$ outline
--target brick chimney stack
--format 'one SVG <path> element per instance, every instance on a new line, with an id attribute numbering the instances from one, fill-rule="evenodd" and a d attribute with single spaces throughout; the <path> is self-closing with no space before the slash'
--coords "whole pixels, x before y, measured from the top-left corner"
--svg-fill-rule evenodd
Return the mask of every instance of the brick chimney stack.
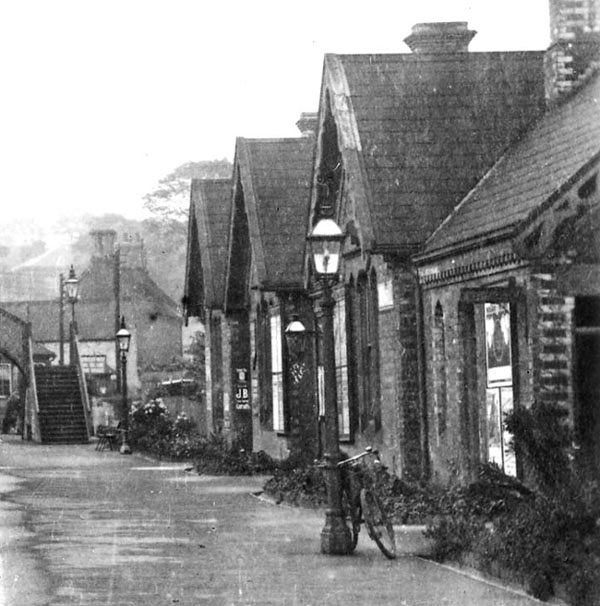
<path id="1" fill-rule="evenodd" d="M 318 114 L 311 112 L 302 112 L 299 119 L 296 123 L 296 125 L 303 137 L 308 137 L 316 135 L 316 133 L 318 126 Z"/>
<path id="2" fill-rule="evenodd" d="M 120 245 L 120 251 L 121 263 L 123 267 L 127 267 L 133 269 L 146 269 L 146 253 L 143 239 L 139 233 L 133 234 L 123 233 Z"/>
<path id="3" fill-rule="evenodd" d="M 94 242 L 94 248 L 92 258 L 103 258 L 111 256 L 114 252 L 116 233 L 114 230 L 107 229 L 109 230 L 94 230 L 89 233 Z"/>
<path id="4" fill-rule="evenodd" d="M 545 56 L 546 96 L 549 105 L 552 105 L 564 98 L 586 81 L 591 73 L 600 67 L 600 0 L 550 0 L 550 23 L 551 43 Z"/>
<path id="5" fill-rule="evenodd" d="M 404 41 L 409 47 L 413 53 L 447 53 L 468 52 L 468 48 L 469 44 L 477 32 L 468 29 L 468 22 L 435 22 L 431 23 L 419 23 L 413 26 L 412 32 Z"/>

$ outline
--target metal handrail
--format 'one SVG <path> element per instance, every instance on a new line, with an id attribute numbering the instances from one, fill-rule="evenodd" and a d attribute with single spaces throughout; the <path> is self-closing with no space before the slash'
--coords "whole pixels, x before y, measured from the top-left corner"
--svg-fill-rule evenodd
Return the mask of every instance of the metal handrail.
<path id="1" fill-rule="evenodd" d="M 75 363 L 78 378 L 83 407 L 87 434 L 89 439 L 91 435 L 91 421 L 90 417 L 91 409 L 90 401 L 85 378 L 85 373 L 81 362 L 81 358 L 79 352 L 79 341 L 77 335 L 72 335 L 72 348 L 74 360 L 70 361 Z"/>
<path id="2" fill-rule="evenodd" d="M 41 439 L 40 435 L 39 418 L 39 403 L 37 391 L 37 386 L 35 372 L 35 368 L 33 356 L 33 340 L 30 334 L 28 337 L 28 386 L 26 387 L 25 400 L 26 407 L 30 408 L 31 401 L 27 402 L 28 397 L 33 400 L 33 407 L 31 410 L 31 429 L 32 437 L 37 440 Z M 26 419 L 24 419 L 22 431 L 23 433 L 23 437 L 30 437 L 26 435 L 27 429 Z"/>

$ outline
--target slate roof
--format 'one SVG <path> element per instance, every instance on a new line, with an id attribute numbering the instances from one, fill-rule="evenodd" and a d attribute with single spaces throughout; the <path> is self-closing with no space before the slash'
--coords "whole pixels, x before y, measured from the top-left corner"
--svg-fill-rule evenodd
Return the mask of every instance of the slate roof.
<path id="1" fill-rule="evenodd" d="M 539 211 L 552 195 L 592 161 L 600 159 L 600 72 L 591 81 L 566 102 L 548 113 L 516 144 L 500 159 L 432 236 L 426 245 L 426 254 L 450 247 L 467 246 L 483 236 L 509 234 L 531 214 Z"/>
<path id="2" fill-rule="evenodd" d="M 24 320 L 31 322 L 33 341 L 39 343 L 59 341 L 59 301 L 51 301 L 11 302 L 3 304 L 3 308 Z M 81 302 L 76 305 L 76 318 L 80 340 L 114 340 L 115 327 L 114 305 L 108 305 L 104 302 Z M 64 318 L 64 338 L 67 343 L 71 313 L 69 305 L 65 305 Z"/>
<path id="3" fill-rule="evenodd" d="M 208 307 L 222 307 L 224 298 L 227 254 L 232 200 L 232 181 L 228 179 L 193 179 L 191 185 L 185 288 L 185 293 L 189 312 L 196 310 L 189 315 L 201 315 L 200 310 L 204 304 Z"/>
<path id="4" fill-rule="evenodd" d="M 544 105 L 543 52 L 469 53 L 444 54 L 352 55 L 325 55 L 324 84 L 332 90 L 332 109 L 340 134 L 342 151 L 353 148 L 359 152 L 370 195 L 368 203 L 369 230 L 373 249 L 411 250 L 423 244 L 425 240 L 501 155 L 542 112 Z"/>
<path id="5" fill-rule="evenodd" d="M 302 286 L 303 262 L 306 239 L 314 148 L 314 137 L 278 139 L 252 139 L 238 138 L 236 146 L 236 160 L 244 195 L 258 283 L 265 288 L 272 289 Z M 235 256 L 235 243 L 231 242 L 230 256 Z"/>
<path id="6" fill-rule="evenodd" d="M 83 271 L 80 277 L 79 301 L 76 305 L 75 314 L 80 340 L 107 340 L 114 341 L 115 325 L 114 261 L 110 258 L 92 259 L 90 267 Z M 174 301 L 163 292 L 143 268 L 125 267 L 121 271 L 121 309 L 133 311 L 139 302 L 151 302 L 155 314 L 171 318 L 179 318 L 178 308 Z M 3 302 L 2 308 L 22 319 L 31 322 L 33 341 L 38 342 L 55 342 L 59 340 L 59 297 L 53 300 Z M 70 305 L 65 301 L 64 308 L 64 337 L 67 341 L 71 312 Z"/>
<path id="7" fill-rule="evenodd" d="M 177 305 L 156 283 L 143 267 L 122 266 L 120 272 L 120 285 L 121 301 L 138 301 L 151 302 L 155 305 L 157 313 L 172 318 L 179 317 Z M 79 293 L 81 301 L 78 305 L 96 302 L 114 302 L 115 290 L 114 257 L 107 258 L 93 258 L 89 267 L 84 270 L 80 277 Z"/>

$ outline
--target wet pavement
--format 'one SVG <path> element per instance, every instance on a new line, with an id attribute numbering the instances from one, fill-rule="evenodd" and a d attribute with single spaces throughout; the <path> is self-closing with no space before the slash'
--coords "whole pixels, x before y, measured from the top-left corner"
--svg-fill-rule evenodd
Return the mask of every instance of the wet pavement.
<path id="1" fill-rule="evenodd" d="M 541 603 L 519 592 L 475 578 L 417 557 L 402 557 L 392 561 L 385 559 L 363 533 L 353 556 L 329 556 L 319 553 L 319 535 L 323 522 L 323 513 L 274 505 L 252 495 L 263 487 L 264 478 L 224 478 L 198 475 L 185 470 L 186 464 L 157 463 L 143 457 L 120 455 L 116 452 L 96 452 L 93 445 L 42 446 L 11 437 L 0 442 L 0 606 L 180 605 L 197 606 L 324 606 L 328 605 L 461 606 L 530 606 Z"/>

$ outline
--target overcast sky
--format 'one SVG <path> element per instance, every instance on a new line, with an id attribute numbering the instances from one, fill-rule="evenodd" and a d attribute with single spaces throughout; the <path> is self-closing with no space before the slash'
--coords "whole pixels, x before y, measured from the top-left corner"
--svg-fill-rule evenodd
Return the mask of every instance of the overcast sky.
<path id="1" fill-rule="evenodd" d="M 233 157 L 235 136 L 262 137 L 296 136 L 295 123 L 302 111 L 317 111 L 323 53 L 410 52 L 403 42 L 415 22 L 464 20 L 478 32 L 469 50 L 538 50 L 548 47 L 548 0 L 301 0 L 4 0 L 0 5 L 0 73 L 2 92 L 0 99 L 0 184 L 3 217 L 25 216 L 50 217 L 55 213 L 94 212 L 118 212 L 135 218 L 142 208 L 142 196 L 153 189 L 158 180 L 184 162 Z"/>

